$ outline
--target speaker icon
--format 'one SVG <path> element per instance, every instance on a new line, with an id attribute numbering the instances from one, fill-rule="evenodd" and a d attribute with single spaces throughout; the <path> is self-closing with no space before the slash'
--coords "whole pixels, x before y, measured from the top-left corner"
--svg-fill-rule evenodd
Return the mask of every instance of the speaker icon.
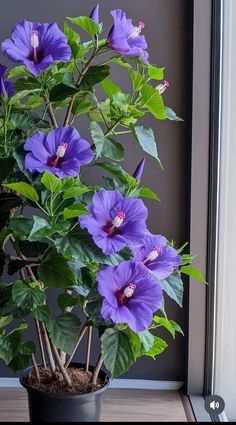
<path id="1" fill-rule="evenodd" d="M 222 413 L 224 411 L 225 407 L 225 403 L 222 397 L 221 397 L 217 395 L 213 395 L 209 396 L 206 396 L 205 399 L 205 408 L 207 412 L 211 415 L 218 415 Z"/>
<path id="2" fill-rule="evenodd" d="M 210 408 L 214 410 L 217 409 L 219 409 L 220 405 L 218 401 L 217 403 L 214 399 L 210 404 Z"/>

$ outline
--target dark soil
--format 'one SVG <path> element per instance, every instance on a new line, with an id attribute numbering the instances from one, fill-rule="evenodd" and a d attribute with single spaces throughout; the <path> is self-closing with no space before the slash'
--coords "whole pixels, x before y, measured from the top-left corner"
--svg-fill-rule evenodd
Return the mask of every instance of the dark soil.
<path id="1" fill-rule="evenodd" d="M 74 368 L 72 367 L 67 369 L 67 372 L 72 382 L 72 386 L 70 387 L 66 384 L 59 370 L 56 370 L 56 377 L 52 379 L 52 375 L 50 369 L 46 369 L 42 367 L 39 367 L 40 381 L 38 381 L 33 371 L 31 375 L 24 377 L 23 382 L 28 386 L 33 389 L 39 390 L 44 393 L 49 393 L 57 395 L 80 395 L 85 393 L 89 393 L 97 390 L 103 387 L 107 383 L 102 381 L 98 378 L 98 383 L 94 386 L 91 382 L 92 378 L 92 372 L 87 372 L 81 368 Z"/>

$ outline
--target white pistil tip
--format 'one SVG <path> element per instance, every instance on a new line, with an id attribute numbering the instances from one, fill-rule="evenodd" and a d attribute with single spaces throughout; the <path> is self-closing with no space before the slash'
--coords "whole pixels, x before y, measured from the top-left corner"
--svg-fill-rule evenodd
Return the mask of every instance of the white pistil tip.
<path id="1" fill-rule="evenodd" d="M 157 85 L 156 88 L 159 92 L 160 95 L 162 95 L 166 90 L 169 86 L 169 82 L 166 80 L 165 79 L 164 83 Z"/>
<path id="2" fill-rule="evenodd" d="M 31 40 L 31 46 L 35 49 L 39 47 L 39 42 L 38 31 L 34 30 L 32 31 Z"/>
<path id="3" fill-rule="evenodd" d="M 58 147 L 57 151 L 56 152 L 56 156 L 60 158 L 64 157 L 68 144 L 66 143 L 61 143 Z"/>
<path id="4" fill-rule="evenodd" d="M 147 259 L 145 259 L 149 261 L 153 261 L 155 260 L 159 257 L 161 250 L 161 249 L 162 248 L 158 247 L 156 248 L 147 255 Z"/>
<path id="5" fill-rule="evenodd" d="M 133 294 L 136 288 L 136 284 L 134 283 L 130 283 L 132 284 L 128 284 L 130 285 L 126 287 L 123 292 L 126 297 L 128 298 L 132 297 Z"/>
<path id="6" fill-rule="evenodd" d="M 120 227 L 123 222 L 125 218 L 125 213 L 121 211 L 122 212 L 119 212 L 112 222 L 113 226 L 117 228 Z"/>

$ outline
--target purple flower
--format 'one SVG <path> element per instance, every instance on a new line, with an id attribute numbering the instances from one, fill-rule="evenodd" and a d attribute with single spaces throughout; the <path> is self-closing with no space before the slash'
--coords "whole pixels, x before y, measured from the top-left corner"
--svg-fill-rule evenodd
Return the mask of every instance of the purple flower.
<path id="1" fill-rule="evenodd" d="M 108 38 L 108 43 L 110 47 L 119 53 L 123 55 L 132 56 L 137 57 L 142 60 L 146 63 L 148 63 L 148 52 L 144 49 L 147 49 L 147 45 L 146 40 L 144 36 L 140 34 L 142 30 L 145 26 L 144 22 L 140 21 L 138 26 L 134 26 L 131 19 L 127 19 L 126 15 L 121 9 L 117 9 L 110 12 L 114 20 L 114 23 L 109 33 Z"/>
<path id="2" fill-rule="evenodd" d="M 6 81 L 5 78 L 4 78 L 7 71 L 7 67 L 3 66 L 5 65 L 0 64 L 0 95 L 4 97 L 12 97 L 14 93 L 14 86 L 12 82 L 10 81 Z"/>
<path id="3" fill-rule="evenodd" d="M 99 4 L 97 4 L 93 9 L 90 14 L 89 17 L 97 24 L 99 24 Z"/>
<path id="4" fill-rule="evenodd" d="M 138 199 L 133 199 L 128 197 L 124 197 L 117 191 L 107 190 L 103 189 L 95 194 L 93 197 L 92 204 L 89 208 L 91 215 L 81 215 L 79 218 L 80 225 L 82 229 L 86 228 L 93 237 L 95 244 L 102 249 L 103 253 L 109 255 L 119 251 L 127 246 L 140 246 L 147 231 L 146 225 L 145 221 L 147 217 L 147 210 L 142 201 Z"/>
<path id="5" fill-rule="evenodd" d="M 140 181 L 144 170 L 145 163 L 145 159 L 142 159 L 142 160 L 138 165 L 135 170 L 133 174 L 133 177 L 138 181 Z"/>
<path id="6" fill-rule="evenodd" d="M 134 256 L 134 260 L 141 262 L 160 280 L 166 278 L 173 273 L 175 269 L 179 267 L 181 262 L 181 258 L 177 251 L 173 248 L 167 245 L 167 241 L 165 237 L 160 235 L 147 235 L 145 238 L 145 243 L 139 248 L 133 250 Z"/>
<path id="7" fill-rule="evenodd" d="M 47 68 L 52 64 L 59 61 L 67 62 L 71 56 L 70 46 L 68 46 L 66 37 L 58 27 L 56 23 L 47 24 L 49 23 L 42 24 L 35 22 L 31 22 L 24 20 L 16 25 L 13 29 L 10 39 L 6 39 L 2 44 L 1 48 L 3 53 L 5 53 L 9 58 L 15 62 L 24 64 L 33 75 L 37 77 Z"/>
<path id="8" fill-rule="evenodd" d="M 97 276 L 99 293 L 104 297 L 101 313 L 102 317 L 106 320 L 111 320 L 117 324 L 126 324 L 135 332 L 139 332 L 143 331 L 152 323 L 153 313 L 161 307 L 163 300 L 163 296 L 161 287 L 159 283 L 152 279 L 147 269 L 142 264 L 132 261 L 121 262 L 116 268 L 109 266 L 98 272 Z"/>
<path id="9" fill-rule="evenodd" d="M 24 149 L 29 152 L 25 158 L 25 168 L 32 172 L 37 171 L 40 173 L 47 171 L 61 178 L 64 178 L 69 176 L 76 177 L 79 173 L 81 165 L 91 162 L 93 158 L 93 154 L 90 148 L 90 144 L 81 138 L 78 132 L 75 128 L 69 127 L 71 128 L 58 128 L 47 133 L 40 131 L 35 132 L 32 136 L 28 138 L 24 146 Z"/>

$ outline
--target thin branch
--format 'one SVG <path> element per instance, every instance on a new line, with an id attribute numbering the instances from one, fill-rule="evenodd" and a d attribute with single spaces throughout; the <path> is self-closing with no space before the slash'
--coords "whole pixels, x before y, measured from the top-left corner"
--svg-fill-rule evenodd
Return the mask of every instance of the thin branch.
<path id="1" fill-rule="evenodd" d="M 44 338 L 45 344 L 46 349 L 48 358 L 51 371 L 53 376 L 55 377 L 55 372 L 56 368 L 52 352 L 49 339 L 48 336 L 47 331 L 43 322 L 41 322 L 41 326 L 43 338 Z"/>
<path id="2" fill-rule="evenodd" d="M 103 358 L 101 353 L 99 357 L 93 373 L 92 381 L 92 385 L 96 385 L 97 383 L 98 376 L 101 369 L 103 362 Z"/>
<path id="3" fill-rule="evenodd" d="M 40 381 L 40 376 L 37 364 L 35 358 L 34 354 L 31 355 L 32 362 L 36 376 L 38 381 Z"/>
<path id="4" fill-rule="evenodd" d="M 48 111 L 48 113 L 50 117 L 52 124 L 54 128 L 58 128 L 58 126 L 55 114 L 53 110 L 52 106 L 50 102 L 47 94 L 45 94 L 44 97 Z"/>
<path id="5" fill-rule="evenodd" d="M 60 358 L 63 365 L 65 365 L 66 361 L 66 352 L 62 351 L 60 353 Z M 62 314 L 69 313 L 73 310 L 73 307 L 66 307 L 62 310 Z M 70 290 L 66 290 L 65 293 L 69 295 L 72 295 L 72 291 Z"/>
<path id="6" fill-rule="evenodd" d="M 88 325 L 84 326 L 82 330 L 75 346 L 72 352 L 72 353 L 66 363 L 65 366 L 67 368 L 71 362 L 79 345 L 81 342 L 87 330 L 88 326 L 86 326 Z"/>
<path id="7" fill-rule="evenodd" d="M 64 378 L 67 385 L 70 386 L 72 385 L 72 382 L 66 370 L 66 369 L 62 363 L 58 352 L 57 349 L 51 341 L 52 352 L 53 351 L 55 357 L 58 364 L 58 366 Z"/>
<path id="8" fill-rule="evenodd" d="M 21 280 L 25 281 L 26 279 L 25 274 L 23 268 L 19 270 L 19 273 Z"/>
<path id="9" fill-rule="evenodd" d="M 40 324 L 38 320 L 36 319 L 35 318 L 35 322 L 37 334 L 39 342 L 40 350 L 42 361 L 43 367 L 45 368 L 47 367 L 46 364 L 45 354 L 44 349 L 42 335 L 40 327 Z"/>
<path id="10" fill-rule="evenodd" d="M 88 333 L 87 347 L 86 358 L 86 367 L 85 369 L 87 373 L 89 370 L 90 355 L 91 351 L 92 337 L 92 333 L 93 329 L 92 326 L 89 326 Z"/>

